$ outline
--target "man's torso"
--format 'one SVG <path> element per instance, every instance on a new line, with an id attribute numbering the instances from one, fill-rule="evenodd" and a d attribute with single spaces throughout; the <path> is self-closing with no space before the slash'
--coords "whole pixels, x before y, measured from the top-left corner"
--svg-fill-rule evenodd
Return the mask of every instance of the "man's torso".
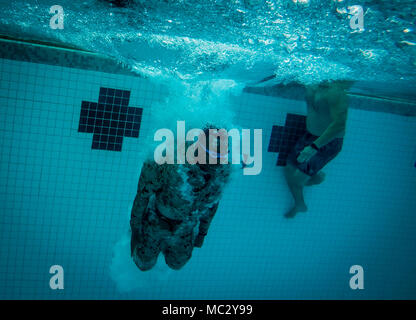
<path id="1" fill-rule="evenodd" d="M 307 115 L 306 126 L 307 124 L 307 130 L 312 134 L 316 136 L 320 136 L 326 130 L 333 120 L 331 114 L 329 99 L 330 95 L 335 94 L 329 90 L 325 88 L 309 87 L 306 91 Z M 341 132 L 335 138 L 342 138 L 345 133 Z"/>

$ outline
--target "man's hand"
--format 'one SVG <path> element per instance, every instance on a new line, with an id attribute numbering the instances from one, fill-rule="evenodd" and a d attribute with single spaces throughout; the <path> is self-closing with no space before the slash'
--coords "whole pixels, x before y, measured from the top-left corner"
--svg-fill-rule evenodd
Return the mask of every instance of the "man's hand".
<path id="1" fill-rule="evenodd" d="M 297 161 L 300 163 L 306 162 L 307 161 L 313 157 L 317 152 L 317 150 L 316 150 L 310 146 L 306 146 L 300 153 L 298 157 L 297 156 Z"/>

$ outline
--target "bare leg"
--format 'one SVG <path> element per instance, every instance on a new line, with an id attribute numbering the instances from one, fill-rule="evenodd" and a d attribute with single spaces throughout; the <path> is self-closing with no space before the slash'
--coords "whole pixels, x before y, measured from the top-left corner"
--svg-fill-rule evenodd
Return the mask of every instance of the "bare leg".
<path id="1" fill-rule="evenodd" d="M 296 168 L 289 164 L 285 168 L 285 175 L 288 186 L 293 197 L 295 202 L 294 207 L 288 212 L 285 215 L 286 218 L 292 218 L 299 212 L 307 212 L 307 207 L 304 200 L 303 192 L 303 188 L 305 184 L 310 178 L 310 177 Z"/>
<path id="2" fill-rule="evenodd" d="M 321 184 L 325 179 L 325 173 L 321 171 L 320 171 L 309 179 L 305 184 L 305 186 L 309 186 Z"/>

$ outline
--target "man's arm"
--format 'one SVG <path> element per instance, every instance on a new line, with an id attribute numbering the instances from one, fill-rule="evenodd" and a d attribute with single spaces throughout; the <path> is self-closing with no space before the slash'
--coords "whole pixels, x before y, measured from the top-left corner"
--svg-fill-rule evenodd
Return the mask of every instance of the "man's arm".
<path id="1" fill-rule="evenodd" d="M 338 134 L 345 131 L 348 111 L 348 103 L 346 94 L 344 90 L 337 89 L 337 91 L 329 94 L 332 95 L 329 97 L 328 102 L 330 105 L 330 113 L 332 118 L 332 122 L 319 138 L 314 141 L 314 144 L 319 148 L 323 147 L 328 143 L 332 141 Z"/>

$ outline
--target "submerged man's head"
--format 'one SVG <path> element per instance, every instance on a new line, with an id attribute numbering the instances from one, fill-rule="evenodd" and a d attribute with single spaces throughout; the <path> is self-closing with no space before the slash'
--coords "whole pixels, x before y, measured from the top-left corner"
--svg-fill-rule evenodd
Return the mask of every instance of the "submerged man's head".
<path id="1" fill-rule="evenodd" d="M 333 81 L 333 84 L 337 86 L 341 89 L 346 90 L 350 89 L 353 86 L 354 82 L 355 81 L 349 80 L 335 80 L 337 81 Z"/>
<path id="2" fill-rule="evenodd" d="M 348 80 L 327 80 L 322 82 L 318 85 L 321 87 L 339 87 L 337 88 L 342 89 L 346 90 L 350 88 L 353 85 L 354 81 Z"/>
<path id="3" fill-rule="evenodd" d="M 319 83 L 307 86 L 313 90 L 318 90 L 335 89 L 345 91 L 349 90 L 354 83 L 355 82 L 351 80 L 347 80 L 341 79 L 343 80 L 326 80 Z"/>
<path id="4" fill-rule="evenodd" d="M 203 133 L 198 138 L 198 144 L 205 152 L 206 161 L 205 165 L 215 165 L 220 164 L 224 159 L 228 158 L 228 134 L 226 129 L 221 128 L 221 129 L 214 125 L 210 124 L 206 124 L 203 129 Z M 203 163 L 198 165 L 204 165 Z"/>

